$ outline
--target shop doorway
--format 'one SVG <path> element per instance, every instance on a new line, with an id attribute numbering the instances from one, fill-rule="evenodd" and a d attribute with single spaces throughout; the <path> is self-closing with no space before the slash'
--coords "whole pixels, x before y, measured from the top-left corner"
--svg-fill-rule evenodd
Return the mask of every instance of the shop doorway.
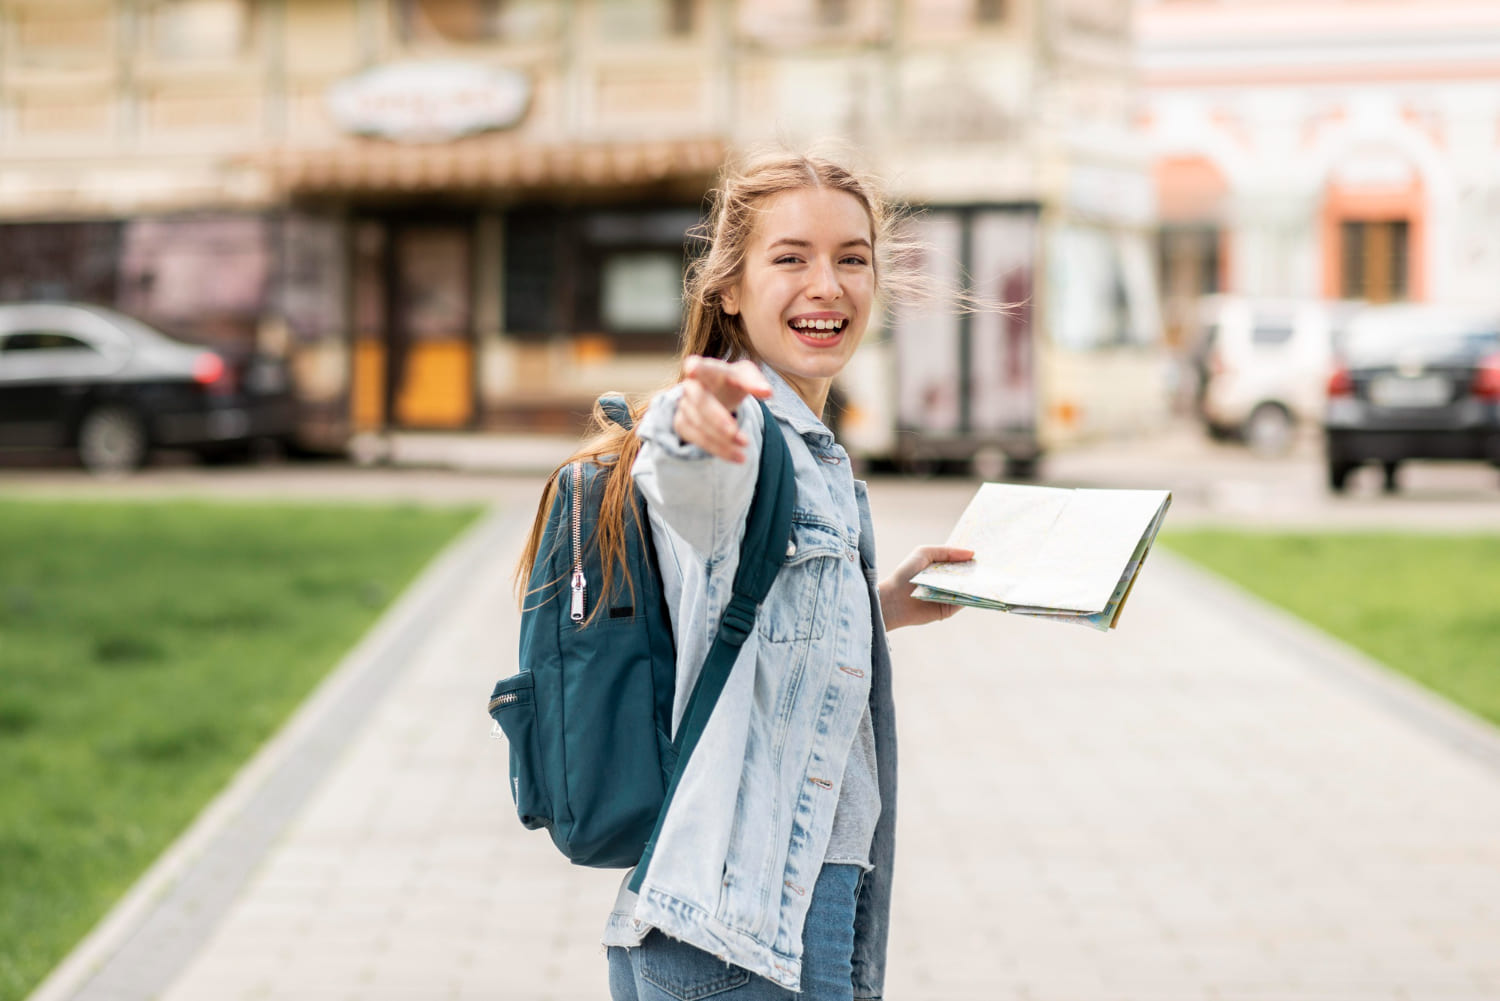
<path id="1" fill-rule="evenodd" d="M 467 220 L 440 222 L 388 218 L 359 220 L 354 226 L 354 342 L 352 358 L 351 419 L 355 431 L 391 429 L 456 429 L 471 426 L 474 415 L 475 355 L 473 345 L 472 300 L 473 225 Z"/>

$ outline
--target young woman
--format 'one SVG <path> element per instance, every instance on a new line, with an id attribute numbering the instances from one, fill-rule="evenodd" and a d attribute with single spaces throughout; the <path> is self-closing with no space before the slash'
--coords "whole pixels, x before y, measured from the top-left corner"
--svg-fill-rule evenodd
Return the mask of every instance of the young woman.
<path id="1" fill-rule="evenodd" d="M 638 896 L 623 885 L 604 934 L 613 1001 L 879 998 L 882 992 L 893 858 L 896 746 L 886 630 L 947 618 L 957 607 L 913 600 L 910 578 L 932 562 L 970 559 L 973 553 L 939 546 L 920 547 L 877 586 L 869 505 L 846 455 L 821 420 L 832 381 L 859 347 L 878 297 L 908 277 L 890 269 L 890 218 L 874 186 L 851 170 L 820 157 L 779 154 L 727 169 L 715 194 L 706 251 L 687 281 L 687 320 L 679 383 L 651 401 L 632 433 L 602 431 L 584 456 L 616 456 L 603 513 L 622 511 L 632 480 L 645 497 L 678 652 L 674 727 L 678 725 L 731 590 L 764 434 L 782 434 L 793 457 L 797 491 L 792 538 L 782 567 L 676 791 Z M 764 400 L 776 422 L 768 428 L 755 400 Z"/>

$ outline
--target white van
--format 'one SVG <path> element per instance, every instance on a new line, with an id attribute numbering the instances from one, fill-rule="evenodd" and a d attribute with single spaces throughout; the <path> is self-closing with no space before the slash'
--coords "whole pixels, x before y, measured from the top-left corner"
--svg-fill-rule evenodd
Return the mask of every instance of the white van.
<path id="1" fill-rule="evenodd" d="M 1358 303 L 1309 300 L 1259 300 L 1217 295 L 1204 300 L 1198 357 L 1203 381 L 1198 409 L 1209 431 L 1217 437 L 1238 437 L 1256 454 L 1277 455 L 1291 449 L 1299 426 L 1314 427 L 1320 425 L 1334 348 L 1349 317 L 1360 307 Z"/>

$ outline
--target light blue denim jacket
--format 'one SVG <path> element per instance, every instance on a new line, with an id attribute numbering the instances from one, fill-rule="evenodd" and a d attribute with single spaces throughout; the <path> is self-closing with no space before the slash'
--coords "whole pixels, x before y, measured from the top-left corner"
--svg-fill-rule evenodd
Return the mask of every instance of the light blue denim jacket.
<path id="1" fill-rule="evenodd" d="M 859 524 L 857 532 L 836 508 L 821 464 L 847 464 L 849 457 L 784 380 L 763 366 L 774 392 L 767 403 L 791 449 L 798 490 L 789 552 L 676 791 L 638 897 L 623 885 L 602 939 L 606 946 L 636 947 L 652 927 L 795 991 L 800 983 L 803 925 L 829 840 L 847 755 L 867 704 L 874 732 L 881 808 L 857 907 L 854 970 L 855 998 L 874 999 L 882 994 L 889 918 L 896 794 L 896 751 L 890 663 L 876 585 L 873 535 L 864 483 L 855 482 Z M 678 724 L 732 587 L 764 429 L 759 406 L 739 407 L 739 424 L 750 440 L 745 464 L 726 463 L 680 441 L 672 428 L 680 389 L 659 395 L 638 426 L 643 446 L 632 473 L 647 502 L 660 561 L 673 560 L 680 571 L 680 591 L 671 595 L 678 656 L 673 728 Z M 868 662 L 850 663 L 847 651 L 867 647 L 850 641 L 853 621 L 870 629 Z M 663 581 L 679 576 L 663 568 Z"/>

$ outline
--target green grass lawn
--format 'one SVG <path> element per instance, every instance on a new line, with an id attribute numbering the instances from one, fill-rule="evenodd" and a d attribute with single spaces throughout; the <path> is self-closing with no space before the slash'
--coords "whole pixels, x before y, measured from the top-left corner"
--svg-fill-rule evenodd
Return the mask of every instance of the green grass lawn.
<path id="1" fill-rule="evenodd" d="M 69 950 L 335 664 L 425 563 L 476 516 L 476 510 L 413 507 L 0 501 L 0 1000 L 21 999 Z"/>
<path id="2" fill-rule="evenodd" d="M 1500 724 L 1500 535 L 1447 535 L 1386 533 L 1312 534 L 1202 530 L 1164 533 L 1163 544 L 1291 612 L 1496 724 Z"/>

